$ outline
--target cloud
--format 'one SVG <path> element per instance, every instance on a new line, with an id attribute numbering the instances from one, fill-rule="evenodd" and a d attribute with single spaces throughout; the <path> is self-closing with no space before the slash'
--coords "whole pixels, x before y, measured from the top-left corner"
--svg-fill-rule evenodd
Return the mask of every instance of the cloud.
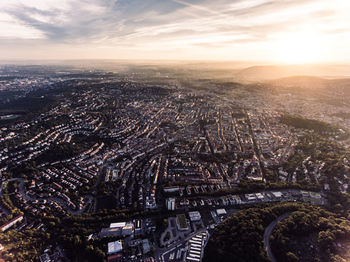
<path id="1" fill-rule="evenodd" d="M 58 48 L 79 47 L 89 50 L 94 48 L 113 50 L 120 52 L 126 49 L 133 50 L 177 50 L 181 49 L 186 50 L 193 48 L 193 53 L 200 49 L 212 52 L 220 48 L 226 50 L 234 47 L 243 50 L 244 44 L 249 55 L 251 46 L 256 50 L 261 50 L 281 36 L 281 32 L 290 33 L 311 29 L 330 41 L 335 41 L 341 36 L 348 35 L 350 5 L 348 0 L 306 0 L 302 1 L 288 0 L 218 0 L 214 1 L 202 0 L 60 0 L 58 5 L 57 0 L 0 0 L 0 39 L 7 39 L 6 43 L 23 39 L 32 39 L 42 46 Z M 8 45 L 2 44 L 2 48 L 12 48 Z"/>

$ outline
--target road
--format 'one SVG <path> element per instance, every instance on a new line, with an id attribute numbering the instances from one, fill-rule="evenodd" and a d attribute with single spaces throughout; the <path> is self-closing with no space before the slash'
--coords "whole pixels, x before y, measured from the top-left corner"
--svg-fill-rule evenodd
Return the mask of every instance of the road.
<path id="1" fill-rule="evenodd" d="M 0 208 L 2 212 L 3 213 L 7 216 L 9 215 L 9 211 L 7 209 L 1 205 L 1 202 L 0 204 Z M 5 182 L 2 182 L 0 188 L 0 195 L 1 197 L 2 193 L 4 185 Z"/>
<path id="2" fill-rule="evenodd" d="M 267 252 L 268 256 L 269 259 L 273 262 L 277 262 L 274 256 L 273 255 L 270 244 L 270 237 L 272 233 L 272 232 L 278 223 L 289 216 L 291 213 L 291 211 L 280 216 L 275 220 L 269 224 L 269 226 L 265 229 L 264 236 L 264 246 Z"/>
<path id="3" fill-rule="evenodd" d="M 19 192 L 22 196 L 22 197 L 28 201 L 42 200 L 43 199 L 50 200 L 58 203 L 62 206 L 72 215 L 78 215 L 82 214 L 86 206 L 92 201 L 93 197 L 88 195 L 89 196 L 86 196 L 88 199 L 83 208 L 78 210 L 72 210 L 67 204 L 64 200 L 57 197 L 42 198 L 36 197 L 31 197 L 27 195 L 24 191 L 24 181 L 26 181 L 22 178 L 14 178 L 12 179 L 7 180 L 10 181 L 19 181 Z"/>

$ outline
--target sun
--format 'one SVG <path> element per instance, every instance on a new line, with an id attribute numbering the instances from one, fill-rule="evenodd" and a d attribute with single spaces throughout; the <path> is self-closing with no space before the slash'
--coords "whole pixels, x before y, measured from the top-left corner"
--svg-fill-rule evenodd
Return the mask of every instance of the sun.
<path id="1" fill-rule="evenodd" d="M 302 32 L 286 33 L 279 35 L 275 43 L 273 52 L 275 56 L 275 60 L 282 63 L 291 64 L 302 64 L 315 63 L 321 61 L 322 59 L 324 43 L 322 40 L 321 36 L 309 31 L 300 31 Z"/>

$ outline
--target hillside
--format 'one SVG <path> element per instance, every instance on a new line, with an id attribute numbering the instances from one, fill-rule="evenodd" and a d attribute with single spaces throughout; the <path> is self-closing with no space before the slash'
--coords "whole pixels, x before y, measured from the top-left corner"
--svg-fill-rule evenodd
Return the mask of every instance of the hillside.
<path id="1" fill-rule="evenodd" d="M 280 66 L 272 65 L 267 65 L 265 66 L 254 66 L 243 69 L 236 73 L 234 73 L 234 76 L 237 81 L 246 82 L 258 82 L 284 79 L 285 82 L 296 81 L 300 81 L 304 83 L 312 82 L 328 82 L 324 79 L 343 79 L 349 77 L 349 68 L 345 66 L 317 65 L 299 65 L 301 66 L 293 65 Z"/>

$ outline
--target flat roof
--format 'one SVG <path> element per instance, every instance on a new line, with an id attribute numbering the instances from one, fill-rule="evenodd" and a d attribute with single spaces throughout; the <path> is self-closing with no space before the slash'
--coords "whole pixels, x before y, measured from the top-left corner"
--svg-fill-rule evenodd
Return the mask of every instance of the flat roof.
<path id="1" fill-rule="evenodd" d="M 201 240 L 190 240 L 189 242 L 192 244 L 202 244 L 203 241 Z"/>
<path id="2" fill-rule="evenodd" d="M 260 199 L 264 198 L 263 194 L 259 193 L 256 193 L 256 196 Z"/>
<path id="3" fill-rule="evenodd" d="M 200 258 L 201 256 L 201 255 L 193 253 L 190 251 L 189 256 L 194 257 Z"/>
<path id="4" fill-rule="evenodd" d="M 201 260 L 198 258 L 190 257 L 186 257 L 186 260 L 199 261 Z"/>
<path id="5" fill-rule="evenodd" d="M 191 240 L 197 240 L 201 241 L 203 238 L 203 236 L 199 235 L 197 235 L 193 237 L 192 236 Z"/>
<path id="6" fill-rule="evenodd" d="M 112 232 L 116 232 L 121 231 L 121 228 L 117 227 L 112 227 L 114 228 L 103 228 L 101 229 L 101 233 Z"/>
<path id="7" fill-rule="evenodd" d="M 320 193 L 310 192 L 310 195 L 311 197 L 320 199 L 321 197 Z"/>
<path id="8" fill-rule="evenodd" d="M 225 209 L 217 209 L 216 211 L 218 215 L 226 215 L 227 213 Z"/>
<path id="9" fill-rule="evenodd" d="M 277 192 L 275 191 L 273 192 L 271 192 L 274 196 L 280 198 L 278 197 L 282 197 L 282 193 L 278 191 Z"/>
<path id="10" fill-rule="evenodd" d="M 118 241 L 110 242 L 108 244 L 108 254 L 111 254 L 116 253 L 122 251 L 122 249 L 123 249 L 121 240 L 116 240 Z"/>
<path id="11" fill-rule="evenodd" d="M 119 222 L 115 223 L 111 223 L 110 225 L 110 228 L 121 227 L 122 227 L 126 226 L 126 222 Z"/>
<path id="12" fill-rule="evenodd" d="M 191 243 L 202 243 L 202 240 L 200 239 L 196 240 L 198 239 L 192 239 L 188 241 Z"/>

